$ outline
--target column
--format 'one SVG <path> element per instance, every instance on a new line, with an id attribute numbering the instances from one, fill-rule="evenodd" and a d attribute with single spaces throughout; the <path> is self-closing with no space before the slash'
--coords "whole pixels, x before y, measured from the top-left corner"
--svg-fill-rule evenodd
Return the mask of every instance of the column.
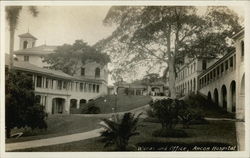
<path id="1" fill-rule="evenodd" d="M 64 109 L 64 113 L 69 114 L 70 112 L 70 99 L 69 98 L 65 98 Z"/>
<path id="2" fill-rule="evenodd" d="M 228 112 L 232 112 L 232 94 L 230 86 L 229 87 L 227 90 L 228 90 L 227 95 L 227 110 Z"/>
<path id="3" fill-rule="evenodd" d="M 78 110 L 80 107 L 80 100 L 77 100 L 76 105 Z"/>

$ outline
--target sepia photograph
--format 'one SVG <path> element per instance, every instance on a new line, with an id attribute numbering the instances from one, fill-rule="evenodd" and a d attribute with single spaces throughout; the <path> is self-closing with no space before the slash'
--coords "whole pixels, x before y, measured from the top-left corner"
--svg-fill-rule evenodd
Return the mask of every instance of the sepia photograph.
<path id="1" fill-rule="evenodd" d="M 135 157 L 137 153 L 161 153 L 163 157 L 168 157 L 167 153 L 188 155 L 192 153 L 202 155 L 219 153 L 232 154 L 237 157 L 249 156 L 247 140 L 248 103 L 245 99 L 245 80 L 248 46 L 245 45 L 245 35 L 248 31 L 245 16 L 247 11 L 248 2 L 217 4 L 213 2 L 206 4 L 196 3 L 170 3 L 166 2 L 156 3 L 145 2 L 141 3 L 74 3 L 25 2 L 13 3 L 4 0 L 1 4 L 1 144 L 1 153 L 4 158 L 9 154 L 28 154 L 44 152 L 48 155 L 60 152 L 82 155 L 94 153 L 130 153 Z"/>

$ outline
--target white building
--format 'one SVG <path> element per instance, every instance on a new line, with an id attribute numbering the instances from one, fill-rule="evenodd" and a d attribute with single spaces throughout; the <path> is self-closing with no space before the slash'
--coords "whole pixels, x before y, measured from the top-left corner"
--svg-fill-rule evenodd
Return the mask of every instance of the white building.
<path id="1" fill-rule="evenodd" d="M 181 66 L 179 71 L 177 72 L 176 87 L 178 93 L 185 95 L 187 95 L 192 92 L 199 93 L 205 96 L 211 100 L 219 106 L 230 112 L 236 113 L 236 118 L 244 120 L 244 111 L 245 105 L 244 101 L 245 95 L 245 80 L 244 57 L 244 30 L 242 30 L 238 33 L 233 36 L 235 49 L 218 59 L 208 60 L 199 59 L 185 60 L 185 64 Z"/>
<path id="2" fill-rule="evenodd" d="M 29 33 L 24 33 L 26 34 L 19 35 L 20 39 L 20 49 L 14 52 L 18 60 L 14 62 L 14 69 L 24 72 L 31 76 L 32 76 L 34 84 L 35 90 L 35 94 L 38 100 L 40 100 L 41 105 L 45 106 L 46 111 L 50 114 L 63 113 L 70 113 L 71 108 L 78 108 L 86 103 L 91 100 L 103 95 L 107 94 L 107 88 L 108 72 L 107 65 L 102 65 L 98 63 L 94 62 L 89 62 L 84 65 L 79 64 L 76 74 L 72 76 L 64 73 L 61 71 L 57 71 L 45 68 L 48 64 L 43 62 L 44 56 L 48 54 L 53 53 L 57 46 L 46 46 L 48 45 L 35 46 L 36 38 Z"/>

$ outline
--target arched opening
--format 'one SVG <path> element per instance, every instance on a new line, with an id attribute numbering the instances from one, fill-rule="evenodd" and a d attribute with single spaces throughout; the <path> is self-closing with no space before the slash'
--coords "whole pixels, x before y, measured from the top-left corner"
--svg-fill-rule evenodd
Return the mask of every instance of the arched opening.
<path id="1" fill-rule="evenodd" d="M 87 102 L 85 99 L 81 99 L 80 102 L 80 107 L 84 106 Z"/>
<path id="2" fill-rule="evenodd" d="M 71 99 L 70 102 L 70 108 L 77 108 L 77 99 Z"/>
<path id="3" fill-rule="evenodd" d="M 53 98 L 52 103 L 52 114 L 62 114 L 64 110 L 65 103 L 65 99 L 61 98 Z"/>
<path id="4" fill-rule="evenodd" d="M 23 43 L 23 49 L 26 49 L 28 45 L 28 43 L 29 42 L 25 41 Z"/>
<path id="5" fill-rule="evenodd" d="M 222 105 L 223 109 L 227 109 L 227 90 L 225 85 L 223 85 L 221 89 L 221 92 L 222 96 L 221 94 L 222 101 Z"/>
<path id="6" fill-rule="evenodd" d="M 217 107 L 219 103 L 218 102 L 218 92 L 217 88 L 215 88 L 214 93 L 214 101 L 216 105 Z"/>
<path id="7" fill-rule="evenodd" d="M 232 81 L 230 85 L 231 95 L 231 100 L 232 108 L 232 112 L 235 112 L 236 110 L 236 82 L 234 81 Z"/>
<path id="8" fill-rule="evenodd" d="M 207 99 L 210 103 L 212 101 L 211 92 L 209 91 L 207 97 Z"/>
<path id="9" fill-rule="evenodd" d="M 152 87 L 151 89 L 152 93 L 150 93 L 154 96 L 155 96 L 159 95 L 160 91 L 160 88 L 158 87 Z"/>
<path id="10" fill-rule="evenodd" d="M 95 71 L 95 77 L 98 77 L 99 79 L 100 75 L 100 68 L 96 68 Z"/>

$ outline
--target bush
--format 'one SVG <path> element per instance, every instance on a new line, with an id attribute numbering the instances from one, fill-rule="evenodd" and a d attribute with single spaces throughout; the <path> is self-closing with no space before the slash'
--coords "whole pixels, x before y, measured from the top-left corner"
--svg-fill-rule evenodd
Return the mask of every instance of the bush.
<path id="1" fill-rule="evenodd" d="M 178 123 L 178 119 L 179 113 L 180 110 L 185 108 L 185 104 L 184 101 L 175 99 L 176 100 L 168 99 L 161 99 L 163 100 L 158 100 L 154 102 L 153 101 L 150 105 L 152 109 L 153 113 L 155 113 L 155 115 L 159 120 L 161 122 L 162 128 L 170 128 L 170 129 L 174 127 Z"/>
<path id="2" fill-rule="evenodd" d="M 152 108 L 150 108 L 146 110 L 146 113 L 148 117 L 155 117 L 156 115 Z"/>
<path id="3" fill-rule="evenodd" d="M 90 102 L 86 107 L 83 107 L 81 113 L 84 114 L 99 114 L 101 112 L 99 107 L 95 106 L 95 103 L 94 102 Z"/>
<path id="4" fill-rule="evenodd" d="M 152 134 L 153 136 L 158 137 L 173 137 L 177 138 L 182 137 L 186 137 L 188 136 L 186 132 L 183 130 L 174 129 L 170 129 L 162 128 L 163 129 L 155 130 Z"/>

